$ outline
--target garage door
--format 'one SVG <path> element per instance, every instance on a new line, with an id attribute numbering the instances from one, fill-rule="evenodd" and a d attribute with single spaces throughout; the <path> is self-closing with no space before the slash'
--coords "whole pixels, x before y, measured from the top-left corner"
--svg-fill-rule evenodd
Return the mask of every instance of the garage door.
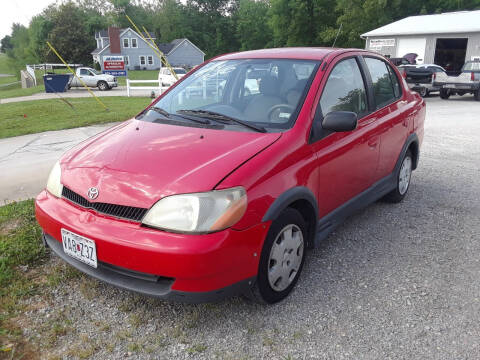
<path id="1" fill-rule="evenodd" d="M 397 52 L 397 57 L 401 57 L 409 53 L 414 53 L 418 54 L 417 63 L 423 63 L 425 54 L 426 42 L 426 38 L 410 38 L 406 39 L 399 39 L 398 43 Z"/>

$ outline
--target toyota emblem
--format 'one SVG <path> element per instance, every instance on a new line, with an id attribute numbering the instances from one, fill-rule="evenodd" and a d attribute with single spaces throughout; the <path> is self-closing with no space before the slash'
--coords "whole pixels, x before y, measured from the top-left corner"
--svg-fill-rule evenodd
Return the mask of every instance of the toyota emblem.
<path id="1" fill-rule="evenodd" d="M 91 187 L 90 189 L 89 187 L 87 194 L 89 199 L 90 198 L 92 200 L 96 199 L 98 197 L 99 193 L 98 189 L 95 187 Z"/>

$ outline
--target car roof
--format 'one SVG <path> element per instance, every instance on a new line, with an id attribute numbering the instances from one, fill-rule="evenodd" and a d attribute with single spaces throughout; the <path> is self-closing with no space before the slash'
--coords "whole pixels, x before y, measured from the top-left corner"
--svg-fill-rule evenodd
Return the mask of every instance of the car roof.
<path id="1" fill-rule="evenodd" d="M 279 48 L 255 50 L 227 54 L 216 57 L 215 60 L 247 59 L 250 58 L 263 58 L 294 59 L 317 60 L 321 60 L 330 54 L 339 54 L 347 52 L 365 52 L 377 55 L 376 53 L 366 51 L 362 49 L 345 49 L 337 48 L 303 47 L 293 47 L 291 48 Z"/>

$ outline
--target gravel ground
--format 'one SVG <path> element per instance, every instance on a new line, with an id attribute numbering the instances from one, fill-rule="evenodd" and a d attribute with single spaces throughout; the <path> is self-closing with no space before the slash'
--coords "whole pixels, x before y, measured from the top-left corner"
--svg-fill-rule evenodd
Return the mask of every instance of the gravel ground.
<path id="1" fill-rule="evenodd" d="M 353 216 L 319 247 L 310 253 L 299 283 L 291 296 L 279 304 L 265 307 L 237 298 L 214 304 L 192 305 L 169 303 L 132 294 L 82 276 L 54 289 L 52 293 L 31 299 L 31 309 L 26 314 L 25 337 L 42 341 L 42 329 L 60 324 L 65 327 L 45 352 L 44 357 L 56 354 L 63 358 L 122 359 L 432 359 L 480 359 L 480 176 L 480 102 L 475 102 L 470 95 L 445 101 L 436 97 L 427 99 L 428 107 L 425 138 L 418 170 L 414 172 L 411 187 L 404 203 L 393 205 L 379 202 Z M 57 269 L 65 266 L 53 257 L 52 262 Z"/>

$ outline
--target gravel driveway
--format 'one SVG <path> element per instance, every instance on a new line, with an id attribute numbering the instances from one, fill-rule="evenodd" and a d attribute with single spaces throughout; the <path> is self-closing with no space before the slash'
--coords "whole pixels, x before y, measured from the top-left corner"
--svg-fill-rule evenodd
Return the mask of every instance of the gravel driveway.
<path id="1" fill-rule="evenodd" d="M 284 301 L 274 306 L 262 306 L 237 298 L 215 304 L 189 305 L 165 302 L 140 296 L 108 286 L 86 277 L 74 277 L 69 284 L 56 287 L 46 301 L 41 296 L 31 299 L 32 309 L 26 314 L 29 320 L 25 328 L 25 337 L 41 339 L 40 327 L 57 322 L 67 324 L 68 331 L 62 332 L 48 353 L 66 358 L 121 359 L 353 359 L 480 359 L 480 102 L 475 102 L 470 95 L 443 100 L 436 97 L 427 99 L 428 107 L 425 138 L 418 170 L 414 172 L 410 191 L 403 203 L 394 205 L 378 202 L 350 218 L 317 249 L 310 253 L 296 290 Z M 58 269 L 64 266 L 52 256 L 52 261 Z"/>

